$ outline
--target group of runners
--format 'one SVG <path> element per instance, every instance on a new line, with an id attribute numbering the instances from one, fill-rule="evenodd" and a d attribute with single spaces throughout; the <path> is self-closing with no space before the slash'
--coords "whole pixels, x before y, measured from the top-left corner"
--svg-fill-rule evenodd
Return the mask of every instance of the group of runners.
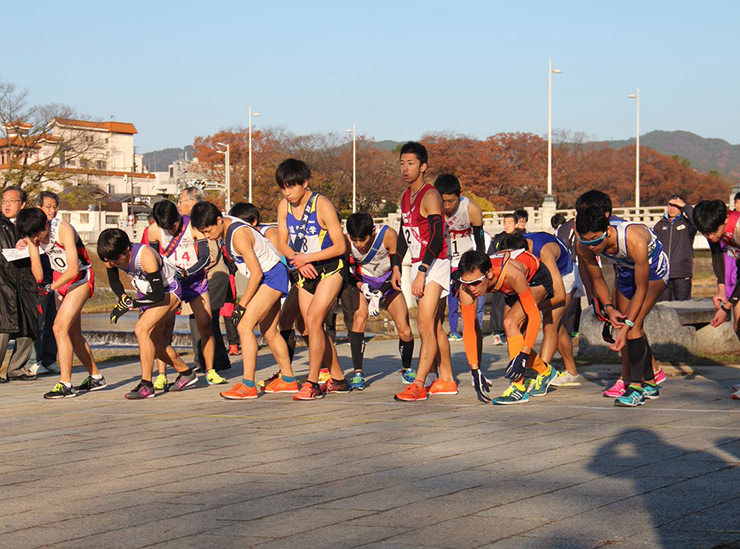
<path id="1" fill-rule="evenodd" d="M 226 215 L 210 202 L 198 202 L 186 216 L 170 201 L 157 202 L 143 243 L 134 243 L 122 229 L 105 229 L 98 238 L 97 253 L 106 266 L 109 283 L 118 300 L 110 315 L 113 324 L 134 308 L 140 311 L 135 327 L 141 362 L 141 381 L 124 396 L 132 401 L 152 397 L 158 391 L 181 391 L 195 384 L 199 378 L 170 345 L 176 314 L 182 303 L 190 304 L 197 323 L 208 384 L 227 383 L 213 368 L 214 338 L 205 267 L 209 261 L 208 240 L 219 242 L 224 258 L 249 280 L 232 313 L 240 338 L 243 366 L 242 379 L 219 395 L 228 400 L 257 399 L 261 393 L 286 393 L 296 400 L 319 400 L 327 394 L 365 389 L 364 358 L 366 321 L 386 308 L 399 334 L 400 381 L 407 386 L 395 395 L 396 401 L 411 402 L 459 392 L 452 369 L 449 339 L 443 325 L 447 306 L 457 325 L 458 302 L 462 312 L 464 348 L 478 399 L 500 405 L 521 404 L 546 395 L 552 386 L 579 386 L 570 336 L 562 325 L 563 313 L 572 301 L 586 294 L 603 326 L 603 339 L 623 357 L 620 379 L 603 393 L 618 406 L 634 407 L 659 397 L 659 385 L 666 377 L 655 361 L 642 325 L 670 278 L 668 260 L 657 237 L 647 226 L 613 217 L 610 197 L 597 189 L 582 194 L 577 201 L 575 225 L 576 257 L 560 239 L 546 232 L 515 232 L 502 238 L 494 251 L 484 231 L 481 209 L 463 195 L 459 180 L 453 174 L 441 174 L 432 185 L 424 179 L 428 166 L 427 150 L 420 143 L 408 142 L 400 150 L 400 174 L 408 187 L 401 198 L 400 229 L 375 224 L 367 212 L 349 215 L 345 230 L 330 199 L 310 189 L 311 171 L 305 162 L 288 158 L 277 168 L 276 181 L 284 197 L 278 205 L 277 225 L 262 225 L 257 207 L 239 202 Z M 53 329 L 58 345 L 59 382 L 43 397 L 53 400 L 107 387 L 81 330 L 80 312 L 94 290 L 94 273 L 85 247 L 72 225 L 35 207 L 19 212 L 16 225 L 28 244 L 34 276 L 42 280 L 40 253 L 47 254 L 54 272 L 53 283 L 38 287 L 41 294 L 56 293 L 58 312 Z M 740 284 L 729 297 L 724 294 L 723 253 L 727 248 L 740 257 L 740 235 L 736 230 L 740 214 L 729 212 L 722 201 L 701 201 L 694 209 L 695 224 L 711 243 L 718 288 L 714 327 L 735 313 L 734 329 L 739 335 Z M 503 322 L 509 358 L 504 374 L 509 384 L 498 397 L 491 397 L 491 384 L 482 371 L 483 341 L 479 312 L 488 292 L 504 294 Z M 332 330 L 338 298 L 344 310 L 354 372 L 347 381 L 338 359 Z M 403 257 L 411 258 L 410 289 L 417 302 L 417 328 L 420 340 L 417 368 L 413 370 L 414 340 L 402 287 Z M 257 327 L 274 356 L 279 371 L 260 384 L 256 379 Z M 308 345 L 308 374 L 301 385 L 291 366 L 297 332 Z M 71 384 L 73 354 L 87 370 L 87 376 L 76 388 Z M 602 260 L 613 262 L 616 282 L 611 292 L 602 276 Z M 128 296 L 118 271 L 128 274 L 137 297 Z M 556 350 L 567 368 L 559 373 L 551 363 Z M 167 365 L 179 374 L 173 383 L 167 383 Z M 541 325 L 543 334 L 539 350 L 534 349 Z"/>

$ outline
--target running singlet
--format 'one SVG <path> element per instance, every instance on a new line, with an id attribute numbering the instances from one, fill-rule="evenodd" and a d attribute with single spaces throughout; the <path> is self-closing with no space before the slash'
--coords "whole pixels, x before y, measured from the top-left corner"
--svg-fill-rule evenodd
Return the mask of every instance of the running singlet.
<path id="1" fill-rule="evenodd" d="M 613 255 L 602 252 L 598 254 L 615 262 L 618 269 L 622 269 L 635 270 L 635 262 L 629 255 L 627 243 L 626 232 L 629 226 L 635 225 L 644 227 L 648 232 L 650 236 L 650 241 L 647 248 L 650 270 L 657 272 L 668 269 L 668 261 L 662 245 L 653 231 L 646 226 L 642 224 L 634 222 L 629 222 L 619 219 L 609 219 L 609 225 L 615 229 L 617 234 L 617 252 Z"/>
<path id="2" fill-rule="evenodd" d="M 720 241 L 726 244 L 728 253 L 737 259 L 740 259 L 740 234 L 737 230 L 737 226 L 740 219 L 740 211 L 733 211 L 728 213 L 727 220 L 725 224 L 725 230 L 721 237 Z"/>
<path id="3" fill-rule="evenodd" d="M 417 193 L 412 204 L 411 199 L 411 192 L 410 187 L 404 192 L 401 204 L 404 237 L 407 243 L 412 263 L 416 263 L 421 261 L 426 251 L 430 237 L 430 232 L 427 218 L 423 217 L 419 211 L 422 199 L 427 192 L 434 189 L 432 185 L 426 184 Z M 442 248 L 435 259 L 447 259 L 447 243 L 444 239 Z M 444 222 L 444 213 L 442 216 Z"/>
<path id="4" fill-rule="evenodd" d="M 249 270 L 243 258 L 235 249 L 233 243 L 233 236 L 235 232 L 246 227 L 251 230 L 254 238 L 254 251 L 263 273 L 267 272 L 280 262 L 280 257 L 270 241 L 257 229 L 238 218 L 230 216 L 224 216 L 232 222 L 227 229 L 224 241 L 225 245 L 224 247 L 229 260 L 235 264 L 240 273 L 248 278 L 250 274 Z"/>
<path id="5" fill-rule="evenodd" d="M 534 232 L 532 233 L 526 233 L 522 236 L 532 241 L 532 254 L 539 258 L 541 257 L 541 250 L 543 246 L 549 243 L 556 243 L 560 248 L 560 254 L 556 264 L 561 275 L 570 274 L 573 270 L 573 262 L 569 251 L 566 245 L 558 238 L 550 233 L 542 232 Z"/>
<path id="6" fill-rule="evenodd" d="M 451 265 L 452 269 L 456 269 L 462 254 L 475 248 L 475 243 L 472 232 L 472 227 L 469 219 L 468 206 L 470 202 L 467 197 L 461 197 L 457 210 L 452 216 L 445 216 L 447 231 L 447 244 L 450 255 Z"/>
<path id="7" fill-rule="evenodd" d="M 533 254 L 525 250 L 502 251 L 490 256 L 491 260 L 495 283 L 492 291 L 497 291 L 507 295 L 511 295 L 517 293 L 505 282 L 505 274 L 510 262 L 515 261 L 521 263 L 526 268 L 526 278 L 528 282 L 532 280 L 539 268 L 541 262 Z"/>
<path id="8" fill-rule="evenodd" d="M 184 269 L 188 269 L 197 263 L 198 255 L 196 242 L 192 235 L 190 228 L 190 217 L 184 214 L 182 218 L 180 231 L 174 236 L 167 231 L 160 228 L 161 234 L 159 241 L 159 250 L 161 255 L 169 258 L 176 266 Z M 174 249 L 169 249 L 173 239 L 177 239 L 174 244 Z"/>
<path id="9" fill-rule="evenodd" d="M 147 273 L 143 268 L 141 264 L 141 251 L 149 245 L 138 244 L 132 244 L 130 264 L 127 269 L 122 269 L 132 277 L 132 285 L 140 294 L 149 295 L 152 291 L 150 282 L 147 279 Z M 172 292 L 177 286 L 175 265 L 169 259 L 160 255 L 161 262 L 160 269 L 162 276 L 165 292 Z"/>
<path id="10" fill-rule="evenodd" d="M 333 243 L 326 229 L 322 228 L 318 222 L 316 210 L 318 200 L 321 195 L 317 192 L 313 192 L 310 197 L 306 205 L 301 219 L 297 219 L 294 215 L 292 205 L 288 201 L 288 210 L 286 219 L 290 240 L 290 247 L 298 253 L 308 254 L 315 253 L 330 247 Z"/>
<path id="11" fill-rule="evenodd" d="M 361 253 L 355 246 L 354 242 L 350 239 L 350 253 L 354 261 L 355 269 L 355 273 L 359 275 L 375 278 L 381 277 L 391 270 L 390 256 L 388 250 L 383 244 L 383 240 L 388 227 L 385 225 L 375 225 L 375 238 L 368 253 Z"/>
<path id="12" fill-rule="evenodd" d="M 51 221 L 50 226 L 49 241 L 45 244 L 39 242 L 39 248 L 46 254 L 50 261 L 51 268 L 60 274 L 66 272 L 68 266 L 65 248 L 58 240 L 59 236 L 59 228 L 62 222 L 62 218 L 56 217 Z M 74 235 L 78 258 L 78 269 L 80 273 L 90 269 L 91 263 L 85 247 L 75 229 L 70 225 Z"/>

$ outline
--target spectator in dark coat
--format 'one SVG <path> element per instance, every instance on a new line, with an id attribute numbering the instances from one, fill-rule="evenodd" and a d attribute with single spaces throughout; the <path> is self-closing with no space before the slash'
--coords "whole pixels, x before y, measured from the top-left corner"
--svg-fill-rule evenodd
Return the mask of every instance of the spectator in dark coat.
<path id="1" fill-rule="evenodd" d="M 662 219 L 656 223 L 654 230 L 655 234 L 662 244 L 669 260 L 670 272 L 670 278 L 666 289 L 660 297 L 660 301 L 686 300 L 691 299 L 691 292 L 693 272 L 693 243 L 697 230 L 693 222 L 693 207 L 687 204 L 680 196 L 674 195 L 669 199 L 666 213 Z"/>

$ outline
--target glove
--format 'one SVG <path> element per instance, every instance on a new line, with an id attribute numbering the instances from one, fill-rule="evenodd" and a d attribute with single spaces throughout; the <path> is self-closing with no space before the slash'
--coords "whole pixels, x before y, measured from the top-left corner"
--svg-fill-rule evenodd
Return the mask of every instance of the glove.
<path id="1" fill-rule="evenodd" d="M 461 284 L 460 278 L 459 271 L 456 270 L 455 272 L 451 274 L 451 282 L 450 291 L 453 296 L 458 297 L 460 292 Z"/>
<path id="2" fill-rule="evenodd" d="M 615 343 L 612 333 L 612 327 L 610 323 L 606 322 L 603 327 L 602 332 L 602 337 L 605 342 L 611 344 Z"/>
<path id="3" fill-rule="evenodd" d="M 119 319 L 127 312 L 133 308 L 133 301 L 128 295 L 124 294 L 120 296 L 118 303 L 114 307 L 110 315 L 110 320 L 111 324 L 116 324 Z"/>
<path id="4" fill-rule="evenodd" d="M 471 369 L 472 380 L 473 386 L 477 394 L 478 398 L 481 402 L 488 403 L 492 401 L 489 395 L 491 385 L 480 369 Z"/>
<path id="5" fill-rule="evenodd" d="M 245 307 L 241 306 L 243 305 L 238 304 L 234 309 L 231 316 L 237 326 L 239 322 L 240 322 L 246 311 Z"/>
<path id="6" fill-rule="evenodd" d="M 375 293 L 375 291 L 371 289 L 367 283 L 363 283 L 361 286 L 361 291 L 363 295 L 367 300 L 371 300 L 373 297 Z"/>
<path id="7" fill-rule="evenodd" d="M 187 278 L 189 275 L 187 269 L 177 266 L 176 269 L 175 279 L 181 280 Z"/>
<path id="8" fill-rule="evenodd" d="M 606 312 L 606 308 L 601 304 L 598 298 L 593 298 L 592 304 L 596 318 L 601 322 L 611 322 Z"/>
<path id="9" fill-rule="evenodd" d="M 48 284 L 44 285 L 38 284 L 37 287 L 37 292 L 39 297 L 43 297 L 51 293 L 51 284 Z"/>
<path id="10" fill-rule="evenodd" d="M 510 361 L 505 371 L 505 378 L 513 380 L 520 378 L 524 374 L 529 354 L 524 352 L 520 352 L 519 354 Z"/>
<path id="11" fill-rule="evenodd" d="M 378 291 L 374 291 L 371 297 L 368 302 L 368 312 L 370 316 L 375 317 L 379 316 L 380 312 L 380 299 L 382 294 Z"/>

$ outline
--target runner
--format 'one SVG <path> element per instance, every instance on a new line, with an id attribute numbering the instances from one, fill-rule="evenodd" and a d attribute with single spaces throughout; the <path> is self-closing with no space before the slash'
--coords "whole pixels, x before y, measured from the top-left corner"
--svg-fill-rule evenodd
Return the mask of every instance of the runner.
<path id="1" fill-rule="evenodd" d="M 737 210 L 729 212 L 724 202 L 720 200 L 702 200 L 694 208 L 693 219 L 698 229 L 709 241 L 712 258 L 712 263 L 717 282 L 717 295 L 713 296 L 712 301 L 717 311 L 710 323 L 713 327 L 720 327 L 730 316 L 734 315 L 733 329 L 740 340 L 740 326 L 739 322 L 740 308 L 740 284 L 736 284 L 731 293 L 725 291 L 725 264 L 723 255 L 726 249 L 727 254 L 734 257 L 736 263 L 740 268 L 740 233 L 737 229 L 740 214 Z M 732 399 L 740 399 L 740 384 L 735 384 L 733 388 Z"/>
<path id="2" fill-rule="evenodd" d="M 595 295 L 595 307 L 598 313 L 619 331 L 610 347 L 617 352 L 626 348 L 629 368 L 625 368 L 623 363 L 622 380 L 631 380 L 623 395 L 615 399 L 615 406 L 633 407 L 644 404 L 645 400 L 659 398 L 659 392 L 652 364 L 652 351 L 643 331 L 644 320 L 666 287 L 669 274 L 668 260 L 655 234 L 644 225 L 615 219 L 608 219 L 603 210 L 596 205 L 578 211 L 576 219 L 576 231 L 578 235 L 578 255 Z M 616 306 L 612 305 L 609 291 L 597 260 L 597 254 L 616 262 Z"/>
<path id="3" fill-rule="evenodd" d="M 412 294 L 418 299 L 417 319 L 421 345 L 417 374 L 414 382 L 394 396 L 396 400 L 407 402 L 426 400 L 429 394 L 438 395 L 455 395 L 458 391 L 452 373 L 449 341 L 443 327 L 444 301 L 450 290 L 450 268 L 445 237 L 444 209 L 441 196 L 433 186 L 424 182 L 424 175 L 428 166 L 428 156 L 424 146 L 416 142 L 409 142 L 402 146 L 400 153 L 400 163 L 402 178 L 409 185 L 401 200 L 402 217 L 397 250 L 398 258 L 394 259 L 391 279 L 394 290 L 401 291 L 401 265 L 406 252 L 410 251 L 411 261 Z M 439 361 L 439 378 L 432 383 L 428 392 L 425 383 L 435 361 Z"/>
<path id="4" fill-rule="evenodd" d="M 415 375 L 410 365 L 413 357 L 414 339 L 409 323 L 409 314 L 403 294 L 392 287 L 390 280 L 393 269 L 393 263 L 398 263 L 399 258 L 396 252 L 398 234 L 386 225 L 374 225 L 372 217 L 366 213 L 354 213 L 347 218 L 346 225 L 349 252 L 354 261 L 354 271 L 350 279 L 350 291 L 342 296 L 343 300 L 348 299 L 351 304 L 350 308 L 353 313 L 351 327 L 348 332 L 354 370 L 350 385 L 352 389 L 363 390 L 366 382 L 363 372 L 363 356 L 365 348 L 365 329 L 368 316 L 379 316 L 381 305 L 385 306 L 396 326 L 399 336 L 399 351 L 402 363 L 401 375 L 404 383 L 412 383 Z"/>
<path id="5" fill-rule="evenodd" d="M 475 314 L 474 299 L 492 292 L 502 292 L 505 300 L 503 321 L 507 339 L 508 352 L 510 359 L 504 375 L 512 384 L 497 398 L 493 399 L 493 405 L 508 405 L 525 403 L 530 400 L 524 381 L 525 368 L 530 367 L 543 379 L 553 378 L 553 369 L 541 359 L 533 349 L 539 331 L 540 319 L 539 305 L 553 297 L 553 282 L 547 267 L 528 251 L 522 250 L 497 252 L 492 256 L 471 249 L 462 256 L 458 268 L 460 276 L 465 350 L 473 378 L 473 384 L 479 399 L 485 402 L 490 401 L 488 381 L 480 370 L 479 332 L 473 328 Z M 521 331 L 526 320 L 526 328 L 524 336 Z"/>
<path id="6" fill-rule="evenodd" d="M 175 204 L 167 200 L 162 200 L 154 205 L 152 212 L 155 223 L 149 225 L 145 231 L 145 237 L 151 247 L 164 257 L 169 259 L 176 266 L 176 275 L 180 282 L 183 302 L 191 306 L 201 338 L 201 347 L 205 363 L 207 384 L 225 384 L 226 380 L 219 375 L 214 368 L 214 338 L 206 270 L 210 257 L 208 243 L 204 235 L 193 227 L 190 216 L 180 215 Z M 158 361 L 159 374 L 154 385 L 155 389 L 162 390 L 167 386 L 167 381 L 164 362 Z M 165 328 L 165 338 L 170 341 L 174 328 L 175 316 Z"/>
<path id="7" fill-rule="evenodd" d="M 98 257 L 105 263 L 110 286 L 119 299 L 110 316 L 112 323 L 116 323 L 120 317 L 133 308 L 140 308 L 142 312 L 134 329 L 138 341 L 142 373 L 141 380 L 132 391 L 124 395 L 126 399 L 135 400 L 150 398 L 155 395 L 152 380 L 153 361 L 157 358 L 174 367 L 179 374 L 174 384 L 169 385 L 169 391 L 181 391 L 197 382 L 196 373 L 184 363 L 169 344 L 164 331 L 180 305 L 181 290 L 179 281 L 176 277 L 176 267 L 146 244 L 132 244 L 127 234 L 120 229 L 106 229 L 99 236 L 97 245 Z M 132 284 L 137 292 L 137 299 L 132 299 L 127 295 L 119 278 L 118 269 L 132 276 Z"/>
<path id="8" fill-rule="evenodd" d="M 39 295 L 47 295 L 53 292 L 56 300 L 57 314 L 52 327 L 57 344 L 60 378 L 51 391 L 44 394 L 44 399 L 58 399 L 77 396 L 77 391 L 92 391 L 104 388 L 107 382 L 98 369 L 89 346 L 82 333 L 81 326 L 81 312 L 84 304 L 94 293 L 94 275 L 86 249 L 75 229 L 59 217 L 49 221 L 45 212 L 38 208 L 26 208 L 18 213 L 16 224 L 19 232 L 28 244 L 33 275 L 39 283 Z M 74 353 L 88 372 L 87 378 L 75 389 L 71 382 Z M 44 275 L 40 254 L 40 250 L 48 257 L 53 273 L 53 281 L 45 286 L 40 285 Z"/>
<path id="9" fill-rule="evenodd" d="M 278 218 L 279 250 L 299 273 L 297 282 L 299 307 L 310 337 L 308 378 L 297 395 L 292 396 L 296 400 L 312 400 L 323 398 L 325 392 L 348 392 L 350 388 L 336 358 L 336 350 L 324 327 L 324 319 L 335 301 L 343 286 L 347 267 L 344 258 L 346 244 L 335 208 L 326 197 L 308 188 L 311 172 L 307 164 L 299 160 L 289 159 L 281 163 L 276 172 L 276 181 L 285 198 L 278 204 Z M 331 362 L 331 378 L 323 387 L 318 383 L 322 362 Z"/>
<path id="10" fill-rule="evenodd" d="M 486 251 L 481 209 L 466 197 L 460 197 L 462 190 L 458 178 L 451 174 L 441 174 L 435 181 L 434 186 L 440 194 L 443 202 L 447 233 L 447 246 L 451 267 L 452 286 L 456 286 L 457 268 L 460 258 L 465 251 L 475 249 L 482 252 Z M 458 329 L 458 311 L 459 305 L 458 292 L 451 287 L 447 299 L 449 310 L 448 320 L 450 330 L 449 341 L 463 341 Z M 479 313 L 477 317 L 482 318 L 482 307 L 484 299 L 476 304 Z"/>
<path id="11" fill-rule="evenodd" d="M 195 205 L 192 211 L 192 224 L 211 240 L 223 240 L 227 256 L 248 280 L 247 287 L 232 315 L 236 321 L 241 343 L 243 364 L 243 379 L 228 391 L 220 393 L 223 398 L 230 400 L 255 399 L 259 395 L 255 381 L 255 374 L 258 351 L 258 343 L 253 330 L 258 325 L 280 368 L 282 375 L 263 389 L 267 393 L 298 393 L 298 385 L 291 368 L 287 346 L 278 331 L 280 304 L 280 299 L 287 295 L 288 287 L 287 269 L 270 242 L 253 226 L 235 217 L 223 216 L 215 205 L 204 202 Z"/>

